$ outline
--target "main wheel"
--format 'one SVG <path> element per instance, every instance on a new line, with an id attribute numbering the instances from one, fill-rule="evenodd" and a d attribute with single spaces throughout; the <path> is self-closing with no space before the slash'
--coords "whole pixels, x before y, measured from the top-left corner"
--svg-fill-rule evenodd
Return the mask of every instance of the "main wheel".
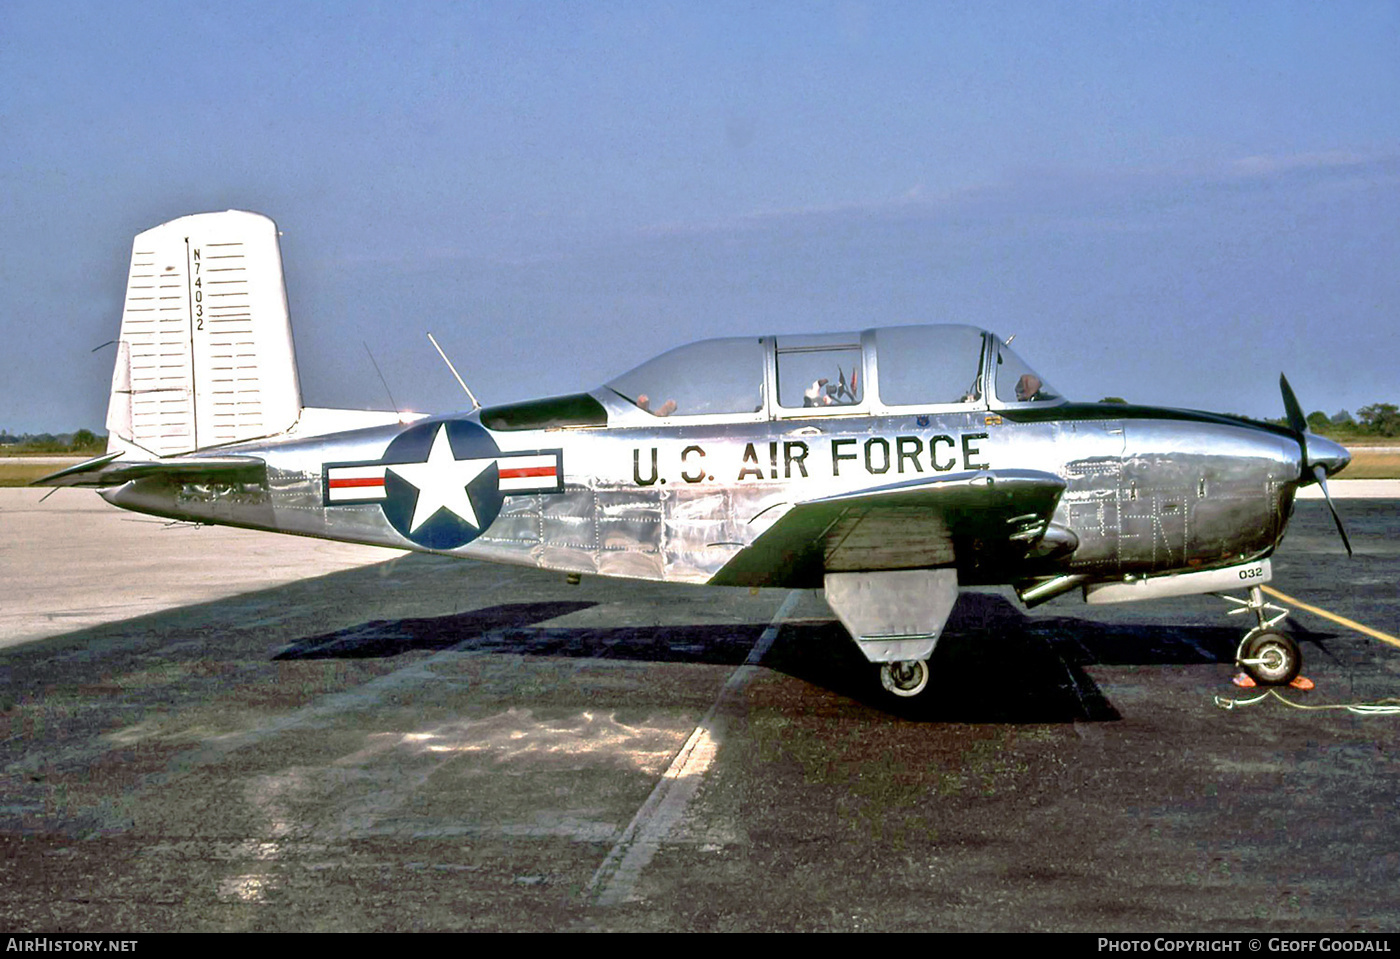
<path id="1" fill-rule="evenodd" d="M 880 668 L 880 681 L 885 690 L 898 697 L 915 697 L 926 688 L 931 674 L 926 660 L 912 660 L 882 664 Z"/>
<path id="2" fill-rule="evenodd" d="M 1262 630 L 1247 636 L 1242 644 L 1239 655 L 1239 664 L 1259 685 L 1288 685 L 1301 671 L 1301 654 L 1298 646 L 1291 638 L 1282 633 L 1270 630 Z"/>

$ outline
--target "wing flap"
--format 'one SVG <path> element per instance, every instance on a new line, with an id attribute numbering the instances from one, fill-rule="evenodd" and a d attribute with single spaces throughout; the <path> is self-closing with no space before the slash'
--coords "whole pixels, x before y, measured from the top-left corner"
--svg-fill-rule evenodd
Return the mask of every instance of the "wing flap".
<path id="1" fill-rule="evenodd" d="M 982 562 L 1022 557 L 1044 537 L 1066 483 L 1056 475 L 1029 469 L 959 473 L 880 486 L 794 504 L 764 532 L 731 559 L 712 580 L 715 584 L 820 586 L 825 573 L 976 565 Z"/>

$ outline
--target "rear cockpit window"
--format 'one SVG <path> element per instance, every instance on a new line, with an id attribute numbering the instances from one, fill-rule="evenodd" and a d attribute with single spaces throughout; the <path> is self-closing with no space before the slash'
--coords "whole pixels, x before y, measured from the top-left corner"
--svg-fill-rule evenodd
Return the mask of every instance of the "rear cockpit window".
<path id="1" fill-rule="evenodd" d="M 979 402 L 984 392 L 981 376 L 984 336 L 980 329 L 964 326 L 910 326 L 878 329 L 876 344 L 878 358 L 880 400 L 887 405 L 935 405 Z"/>
<path id="2" fill-rule="evenodd" d="M 786 408 L 823 408 L 858 405 L 863 400 L 864 386 L 861 370 L 862 353 L 858 344 L 845 343 L 789 345 L 795 338 L 780 338 L 777 348 L 778 397 L 780 405 Z"/>
<path id="3" fill-rule="evenodd" d="M 610 381 L 606 386 L 642 410 L 658 417 L 712 414 L 754 413 L 762 411 L 765 355 L 762 341 L 757 338 L 727 338 L 704 341 L 677 348 L 659 356 Z"/>

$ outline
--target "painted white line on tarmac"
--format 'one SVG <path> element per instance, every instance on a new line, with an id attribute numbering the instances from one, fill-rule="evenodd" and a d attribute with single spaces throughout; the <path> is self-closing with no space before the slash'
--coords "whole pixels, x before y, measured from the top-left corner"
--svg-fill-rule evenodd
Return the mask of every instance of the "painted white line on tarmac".
<path id="1" fill-rule="evenodd" d="M 771 647 L 782 623 L 802 597 L 802 590 L 793 590 L 788 595 L 742 665 L 731 674 L 714 703 L 688 738 L 654 789 L 591 879 L 587 890 L 599 906 L 615 905 L 633 899 L 637 882 L 675 826 L 679 824 L 722 745 L 728 720 L 722 709 L 733 703 L 758 670 L 758 664 Z"/>

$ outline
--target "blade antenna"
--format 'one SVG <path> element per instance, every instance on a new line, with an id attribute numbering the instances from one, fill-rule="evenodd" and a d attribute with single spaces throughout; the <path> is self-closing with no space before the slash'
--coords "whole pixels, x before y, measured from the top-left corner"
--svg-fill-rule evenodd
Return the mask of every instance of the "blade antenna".
<path id="1" fill-rule="evenodd" d="M 431 332 L 427 332 L 427 337 L 440 355 L 459 384 L 472 402 L 473 410 L 480 409 L 481 405 L 466 384 L 452 363 L 438 343 Z"/>
<path id="2" fill-rule="evenodd" d="M 391 391 L 375 359 L 366 342 L 361 341 L 385 389 L 390 401 L 391 406 L 395 412 L 401 412 L 394 399 Z"/>

